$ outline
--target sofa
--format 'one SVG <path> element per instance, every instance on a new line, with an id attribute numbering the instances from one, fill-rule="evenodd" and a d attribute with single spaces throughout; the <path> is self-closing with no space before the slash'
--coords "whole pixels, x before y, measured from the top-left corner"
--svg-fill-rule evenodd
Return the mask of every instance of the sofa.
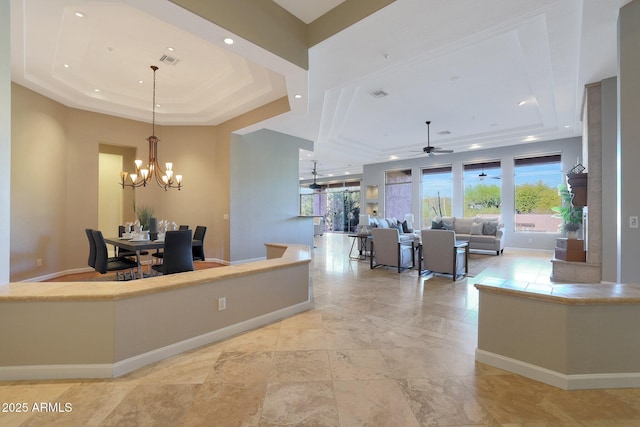
<path id="1" fill-rule="evenodd" d="M 407 223 L 407 221 L 400 221 L 395 218 L 374 218 L 376 217 L 370 219 L 370 227 L 377 228 L 394 228 L 398 229 L 400 236 L 400 241 L 403 242 L 413 241 L 418 242 L 420 238 L 419 234 L 414 233 L 414 231 Z"/>
<path id="2" fill-rule="evenodd" d="M 443 229 L 455 231 L 457 240 L 464 240 L 469 241 L 469 250 L 475 250 L 492 251 L 499 255 L 504 251 L 504 224 L 501 223 L 499 217 L 483 217 L 477 216 L 470 218 L 447 217 L 437 218 L 432 222 L 431 229 Z"/>

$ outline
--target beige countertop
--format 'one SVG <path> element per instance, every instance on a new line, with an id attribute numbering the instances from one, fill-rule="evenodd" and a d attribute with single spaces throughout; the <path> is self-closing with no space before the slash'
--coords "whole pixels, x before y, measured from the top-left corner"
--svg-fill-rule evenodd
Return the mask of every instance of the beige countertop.
<path id="1" fill-rule="evenodd" d="M 0 302 L 7 301 L 84 301 L 88 300 L 99 301 L 108 301 L 191 286 L 278 269 L 300 264 L 305 264 L 311 262 L 311 253 L 309 247 L 305 245 L 270 243 L 264 245 L 286 248 L 282 257 L 215 268 L 129 281 L 117 282 L 19 282 L 0 285 Z"/>
<path id="2" fill-rule="evenodd" d="M 551 284 L 531 283 L 493 277 L 488 277 L 475 284 L 476 290 L 516 296 L 561 304 L 574 305 L 628 304 L 640 304 L 640 284 L 602 284 L 598 283 L 562 284 L 557 283 Z"/>
<path id="3" fill-rule="evenodd" d="M 640 304 L 640 284 L 541 284 L 489 277 L 483 279 L 474 286 L 479 290 L 500 294 L 517 296 L 525 298 L 569 305 L 636 304 Z"/>

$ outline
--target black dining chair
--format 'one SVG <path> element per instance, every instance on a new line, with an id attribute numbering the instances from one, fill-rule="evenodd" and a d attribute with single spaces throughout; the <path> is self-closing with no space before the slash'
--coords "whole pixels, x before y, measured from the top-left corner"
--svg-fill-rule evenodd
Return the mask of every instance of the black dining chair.
<path id="1" fill-rule="evenodd" d="M 96 260 L 96 247 L 94 239 L 92 233 L 93 229 L 85 229 L 86 234 L 89 242 L 89 248 L 88 265 L 93 268 L 95 268 Z"/>
<path id="2" fill-rule="evenodd" d="M 139 267 L 137 262 L 125 257 L 109 257 L 106 244 L 102 232 L 98 230 L 91 230 L 91 233 L 95 246 L 96 255 L 94 269 L 101 274 L 113 271 L 116 271 L 116 276 L 118 280 L 129 280 L 135 278 L 133 270 Z"/>
<path id="3" fill-rule="evenodd" d="M 150 255 L 155 258 L 155 261 L 162 262 L 164 255 L 164 254 L 162 251 L 158 250 L 154 253 Z M 184 231 L 185 230 L 189 230 L 189 226 L 187 225 L 180 225 L 178 230 L 180 231 L 180 230 Z"/>
<path id="4" fill-rule="evenodd" d="M 193 260 L 195 261 L 200 260 L 205 261 L 204 244 L 204 240 L 207 228 L 206 226 L 197 226 L 194 233 L 193 238 L 195 240 L 199 240 L 202 244 L 197 246 L 193 246 L 192 249 Z"/>
<path id="5" fill-rule="evenodd" d="M 193 271 L 194 267 L 191 248 L 192 246 L 192 230 L 179 230 L 177 231 L 168 231 L 165 235 L 165 240 L 163 262 L 162 264 L 152 266 L 153 270 L 164 275 L 189 271 Z"/>

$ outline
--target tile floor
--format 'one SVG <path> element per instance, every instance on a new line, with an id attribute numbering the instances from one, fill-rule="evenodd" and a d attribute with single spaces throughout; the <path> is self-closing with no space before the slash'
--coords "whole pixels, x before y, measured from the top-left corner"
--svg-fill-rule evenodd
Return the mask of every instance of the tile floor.
<path id="1" fill-rule="evenodd" d="M 402 426 L 566 426 L 611 427 L 640 426 L 640 389 L 565 391 L 475 362 L 478 295 L 472 283 L 483 275 L 549 283 L 550 266 L 549 255 L 505 250 L 505 255 L 488 261 L 486 270 L 478 276 L 453 283 L 449 277 L 418 278 L 415 271 L 398 273 L 391 269 L 369 269 L 368 261 L 352 261 L 347 257 L 351 242 L 346 235 L 328 234 L 317 239 L 312 271 L 315 300 L 315 309 L 247 333 L 172 358 L 112 380 L 85 380 L 21 382 L 0 382 L 0 426 Z M 27 413 L 6 412 L 9 403 L 27 402 Z M 50 403 L 53 412 L 34 412 L 33 404 Z M 72 407 L 65 413 L 65 403 Z"/>

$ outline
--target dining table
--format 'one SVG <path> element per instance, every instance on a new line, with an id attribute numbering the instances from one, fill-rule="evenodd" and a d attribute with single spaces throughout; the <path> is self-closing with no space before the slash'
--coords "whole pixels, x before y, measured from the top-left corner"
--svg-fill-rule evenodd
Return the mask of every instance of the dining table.
<path id="1" fill-rule="evenodd" d="M 138 267 L 138 278 L 142 278 L 144 277 L 142 269 L 141 256 L 141 251 L 158 250 L 163 249 L 165 244 L 164 240 L 157 240 L 119 237 L 109 237 L 105 239 L 105 243 L 121 248 L 122 250 L 134 252 L 136 253 L 136 260 Z M 192 240 L 192 247 L 203 246 L 203 240 L 194 240 Z"/>

